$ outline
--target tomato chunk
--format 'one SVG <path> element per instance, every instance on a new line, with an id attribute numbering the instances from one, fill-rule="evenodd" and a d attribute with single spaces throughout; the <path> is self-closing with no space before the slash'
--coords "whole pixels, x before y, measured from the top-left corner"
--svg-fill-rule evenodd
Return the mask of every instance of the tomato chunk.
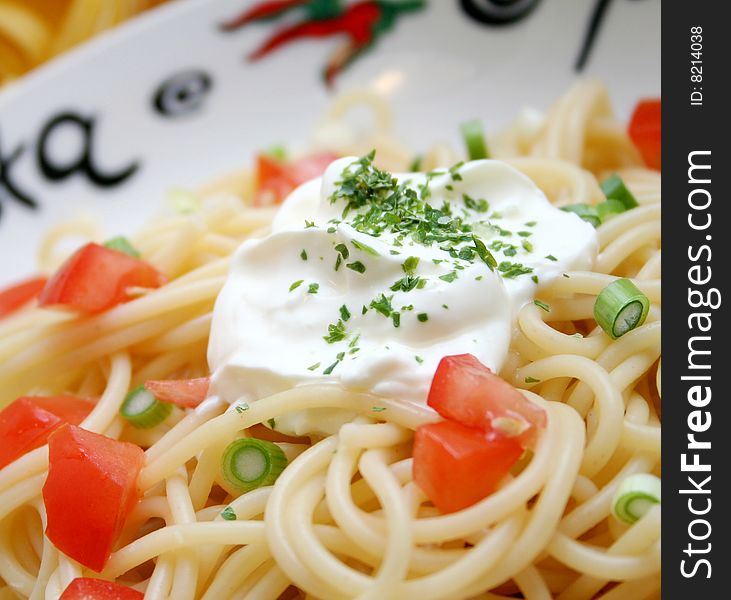
<path id="1" fill-rule="evenodd" d="M 144 457 L 142 449 L 135 445 L 119 441 L 70 425 L 63 425 L 49 437 L 49 471 L 42 491 L 47 513 L 47 536 L 59 550 L 90 569 L 99 572 L 103 569 L 118 538 L 127 517 L 139 499 L 137 481 Z"/>
<path id="2" fill-rule="evenodd" d="M 286 163 L 265 154 L 257 155 L 257 192 L 254 204 L 260 206 L 282 202 L 290 192 L 303 183 L 322 175 L 328 165 L 339 157 L 330 153 L 323 153 Z"/>
<path id="3" fill-rule="evenodd" d="M 41 397 L 19 397 L 0 412 L 0 469 L 9 464 L 28 452 L 45 444 L 52 432 L 65 423 L 77 425 L 85 419 L 95 406 L 91 401 L 71 396 Z"/>
<path id="4" fill-rule="evenodd" d="M 131 287 L 157 288 L 166 282 L 166 277 L 147 263 L 119 251 L 93 243 L 89 243 L 80 249 L 66 261 L 47 283 L 40 295 L 39 302 L 40 306 L 56 306 L 87 313 L 97 313 L 111 308 L 130 299 L 126 290 Z"/>
<path id="5" fill-rule="evenodd" d="M 80 577 L 73 580 L 64 591 L 58 600 L 143 600 L 144 594 L 127 586 L 104 580 L 92 578 L 82 578 Z"/>
<path id="6" fill-rule="evenodd" d="M 470 427 L 451 421 L 445 421 L 421 426 L 416 429 L 413 451 L 413 479 L 442 513 L 454 512 L 469 507 L 494 491 L 499 483 L 522 454 L 523 449 L 516 439 Z"/>
<path id="7" fill-rule="evenodd" d="M 445 418 L 454 420 L 465 425 L 489 431 L 493 429 L 516 437 L 525 447 L 532 447 L 537 439 L 538 431 L 546 426 L 547 418 L 545 411 L 541 407 L 526 399 L 520 392 L 481 363 L 471 353 L 444 357 L 440 362 L 433 378 L 428 397 L 427 403 Z"/>
<path id="8" fill-rule="evenodd" d="M 209 376 L 203 378 L 197 378 L 181 380 L 150 380 L 145 382 L 144 387 L 154 395 L 161 402 L 173 403 L 183 408 L 195 408 L 207 397 L 210 380 Z"/>
<path id="9" fill-rule="evenodd" d="M 6 288 L 0 292 L 0 319 L 18 310 L 36 298 L 37 298 L 47 281 L 46 277 L 38 277 L 26 280 Z"/>
<path id="10" fill-rule="evenodd" d="M 638 149 L 648 167 L 657 170 L 661 170 L 661 99 L 647 99 L 639 102 L 635 108 L 629 124 L 628 133 L 634 144 Z"/>

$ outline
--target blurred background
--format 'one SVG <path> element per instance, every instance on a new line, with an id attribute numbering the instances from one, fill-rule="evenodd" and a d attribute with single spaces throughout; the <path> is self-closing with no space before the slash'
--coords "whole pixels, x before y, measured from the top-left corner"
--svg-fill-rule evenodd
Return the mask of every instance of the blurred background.
<path id="1" fill-rule="evenodd" d="M 0 0 L 0 86 L 6 85 L 47 60 L 147 9 L 163 3 L 169 0 Z"/>

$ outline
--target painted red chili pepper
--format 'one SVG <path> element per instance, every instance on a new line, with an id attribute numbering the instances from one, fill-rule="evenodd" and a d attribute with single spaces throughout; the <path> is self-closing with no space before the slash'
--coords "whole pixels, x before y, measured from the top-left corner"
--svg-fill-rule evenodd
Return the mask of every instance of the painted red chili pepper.
<path id="1" fill-rule="evenodd" d="M 252 22 L 270 19 L 277 17 L 294 8 L 300 7 L 309 4 L 312 0 L 271 0 L 254 6 L 237 16 L 221 25 L 222 29 L 228 31 L 234 30 Z"/>
<path id="2" fill-rule="evenodd" d="M 261 4 L 249 10 L 225 24 L 224 29 L 231 30 L 252 22 L 276 17 L 291 9 L 298 8 L 306 8 L 309 20 L 284 28 L 277 32 L 248 57 L 253 61 L 258 60 L 289 42 L 305 38 L 318 38 L 344 34 L 348 39 L 333 54 L 325 67 L 323 75 L 327 85 L 331 84 L 336 76 L 361 53 L 375 42 L 378 36 L 392 28 L 400 13 L 422 9 L 425 0 L 406 0 L 402 2 L 386 2 L 382 0 L 368 0 L 355 3 L 343 9 L 337 0 L 310 0 L 306 3 L 299 0 L 281 0 Z"/>

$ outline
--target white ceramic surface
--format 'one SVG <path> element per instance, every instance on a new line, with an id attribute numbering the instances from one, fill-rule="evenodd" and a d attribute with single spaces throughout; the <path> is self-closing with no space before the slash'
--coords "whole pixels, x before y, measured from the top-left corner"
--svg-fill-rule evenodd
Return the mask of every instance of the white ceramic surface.
<path id="1" fill-rule="evenodd" d="M 660 94 L 660 0 L 616 0 L 609 5 L 585 68 L 579 73 L 573 68 L 596 1 L 542 0 L 520 21 L 499 27 L 482 24 L 466 15 L 459 0 L 428 0 L 422 10 L 400 16 L 396 24 L 337 78 L 331 90 L 325 86 L 319 72 L 340 41 L 332 38 L 309 39 L 287 45 L 256 63 L 244 57 L 283 25 L 298 21 L 295 13 L 280 21 L 252 25 L 231 33 L 220 32 L 219 24 L 255 3 L 245 0 L 177 0 L 145 15 L 43 67 L 0 95 L 0 285 L 34 272 L 36 248 L 44 230 L 61 219 L 84 214 L 101 220 L 110 235 L 128 233 L 159 209 L 166 190 L 173 186 L 195 186 L 249 162 L 259 149 L 281 142 L 303 143 L 335 92 L 354 87 L 368 87 L 386 96 L 394 108 L 398 130 L 414 149 L 436 139 L 458 140 L 457 124 L 466 118 L 480 116 L 489 128 L 503 125 L 523 106 L 546 107 L 577 77 L 599 77 L 608 84 L 617 114 L 626 118 L 638 98 Z M 164 115 L 154 109 L 155 94 L 166 80 L 192 70 L 211 83 L 182 114 Z M 118 175 L 121 182 L 101 187 L 82 168 L 61 175 L 82 160 L 84 138 L 92 141 L 90 155 L 95 170 L 104 175 Z M 19 194 L 36 202 L 33 209 L 18 199 Z M 476 6 L 495 0 L 464 0 Z"/>

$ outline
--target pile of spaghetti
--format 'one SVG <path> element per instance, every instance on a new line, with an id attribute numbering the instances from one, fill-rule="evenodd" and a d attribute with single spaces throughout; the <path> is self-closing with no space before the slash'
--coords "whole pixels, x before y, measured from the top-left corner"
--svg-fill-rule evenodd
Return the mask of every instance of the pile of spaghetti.
<path id="1" fill-rule="evenodd" d="M 159 4 L 164 0 L 55 0 L 51 2 L 44 0 L 0 0 L 0 85 L 9 82 L 51 58 L 151 7 Z"/>
<path id="2" fill-rule="evenodd" d="M 566 273 L 540 290 L 551 312 L 531 303 L 520 309 L 508 359 L 499 375 L 546 411 L 547 423 L 534 448 L 522 456 L 493 492 L 464 509 L 440 512 L 413 479 L 413 439 L 416 428 L 441 419 L 432 409 L 356 392 L 334 385 L 301 385 L 234 411 L 213 395 L 193 408 L 173 407 L 155 427 L 137 428 L 119 413 L 129 393 L 149 381 L 195 380 L 209 376 L 206 354 L 214 301 L 225 280 L 231 254 L 248 236 L 265 234 L 277 207 L 269 204 L 282 181 L 262 190 L 261 167 L 234 174 L 198 194 L 174 193 L 175 208 L 129 240 L 146 264 L 165 276 L 167 284 L 126 289 L 132 299 L 91 315 L 28 306 L 0 320 L 0 407 L 27 396 L 90 398 L 94 403 L 76 419 L 75 442 L 104 437 L 106 444 L 128 443 L 118 461 L 142 448 L 124 519 L 118 519 L 119 507 L 108 503 L 110 481 L 124 481 L 124 473 L 104 476 L 87 494 L 98 495 L 98 519 L 111 510 L 118 526 L 111 554 L 92 569 L 60 551 L 48 538 L 84 537 L 86 524 L 74 505 L 51 507 L 48 445 L 33 448 L 0 469 L 0 598 L 57 598 L 78 578 L 98 577 L 141 591 L 147 599 L 302 598 L 419 598 L 640 599 L 660 596 L 660 503 L 648 490 L 628 490 L 660 475 L 660 177 L 652 145 L 643 143 L 643 128 L 631 138 L 611 114 L 607 93 L 600 84 L 582 81 L 561 98 L 543 118 L 527 113 L 489 141 L 493 154 L 529 176 L 555 205 L 578 207 L 595 220 L 600 249 L 591 271 Z M 341 155 L 364 154 L 375 147 L 383 168 L 406 172 L 415 157 L 390 134 L 388 108 L 365 94 L 350 94 L 334 106 L 314 144 Z M 222 456 L 233 441 L 249 437 L 267 439 L 284 452 L 289 462 L 273 484 L 241 492 L 222 474 Z M 649 304 L 644 322 L 612 339 L 594 320 L 596 298 L 613 282 L 629 280 Z M 319 407 L 345 408 L 360 415 L 328 437 L 288 438 L 262 425 L 284 413 Z M 73 222 L 54 229 L 41 249 L 41 267 L 50 273 L 66 258 L 56 248 L 67 234 L 101 241 L 106 238 L 88 222 Z M 617 173 L 639 205 L 603 220 L 597 207 L 608 201 L 598 182 Z M 378 130 L 365 138 L 349 133 L 344 118 L 352 106 L 365 102 L 375 109 Z M 444 144 L 425 152 L 419 168 L 448 167 L 462 158 Z M 617 504 L 637 500 L 634 512 Z"/>

